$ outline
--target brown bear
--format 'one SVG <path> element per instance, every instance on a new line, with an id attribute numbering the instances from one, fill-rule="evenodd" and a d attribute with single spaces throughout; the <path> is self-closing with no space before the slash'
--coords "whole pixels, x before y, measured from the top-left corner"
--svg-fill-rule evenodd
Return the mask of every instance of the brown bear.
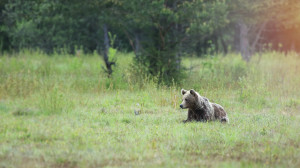
<path id="1" fill-rule="evenodd" d="M 181 108 L 184 109 L 188 108 L 188 115 L 187 119 L 182 122 L 186 123 L 184 122 L 196 121 L 200 121 L 204 122 L 211 121 L 220 120 L 218 121 L 228 123 L 229 121 L 227 114 L 224 109 L 221 105 L 215 103 L 211 103 L 207 98 L 200 96 L 200 94 L 193 90 L 193 89 L 189 91 L 183 89 L 182 88 L 181 93 L 183 96 L 182 102 L 180 105 Z"/>

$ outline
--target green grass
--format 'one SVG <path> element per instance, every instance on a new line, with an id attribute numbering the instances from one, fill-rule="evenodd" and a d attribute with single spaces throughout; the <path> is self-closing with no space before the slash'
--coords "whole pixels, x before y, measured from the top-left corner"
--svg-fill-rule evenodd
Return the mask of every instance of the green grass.
<path id="1" fill-rule="evenodd" d="M 154 167 L 300 167 L 300 161 L 300 57 L 293 53 L 286 56 L 272 52 L 263 54 L 262 57 L 255 56 L 249 64 L 244 63 L 238 55 L 230 55 L 226 57 L 196 58 L 185 58 L 182 63 L 189 69 L 181 83 L 169 87 L 157 84 L 156 80 L 132 69 L 132 54 L 117 53 L 117 65 L 112 79 L 107 79 L 106 75 L 102 69 L 103 63 L 101 58 L 96 55 L 84 55 L 77 57 L 66 55 L 54 55 L 49 57 L 41 53 L 25 51 L 17 54 L 0 56 L 0 167 Z M 178 109 L 181 99 L 180 88 L 194 89 L 211 100 L 224 106 L 230 119 L 230 124 L 222 124 L 218 122 L 182 124 L 182 120 L 186 119 L 187 111 Z M 134 110 L 139 110 L 141 114 L 135 115 Z"/>

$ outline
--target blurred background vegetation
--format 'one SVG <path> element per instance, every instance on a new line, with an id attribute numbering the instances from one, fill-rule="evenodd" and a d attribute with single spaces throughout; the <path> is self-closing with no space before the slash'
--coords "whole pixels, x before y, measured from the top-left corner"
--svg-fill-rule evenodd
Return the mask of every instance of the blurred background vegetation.
<path id="1" fill-rule="evenodd" d="M 0 167 L 178 167 L 300 167 L 300 75 L 300 0 L 92 0 L 0 0 Z M 186 119 L 188 111 L 178 108 L 182 98 L 180 88 L 194 89 L 211 101 L 222 105 L 228 113 L 230 124 L 223 124 L 218 122 L 182 124 L 182 120 Z"/>
<path id="2" fill-rule="evenodd" d="M 230 52 L 240 53 L 243 59 L 248 62 L 255 53 L 260 53 L 268 50 L 275 50 L 281 52 L 300 51 L 300 4 L 298 0 L 176 0 L 157 0 L 153 1 L 131 0 L 91 0 L 87 1 L 73 0 L 55 1 L 39 0 L 0 0 L 0 52 L 15 52 L 24 49 L 38 50 L 48 54 L 65 53 L 76 55 L 93 53 L 95 52 L 103 57 L 105 62 L 105 72 L 110 76 L 116 61 L 115 55 L 117 50 L 125 52 L 135 52 L 135 68 L 156 77 L 161 81 L 168 83 L 175 82 L 182 77 L 182 57 L 188 55 L 196 55 L 200 57 L 207 55 L 226 54 Z"/>

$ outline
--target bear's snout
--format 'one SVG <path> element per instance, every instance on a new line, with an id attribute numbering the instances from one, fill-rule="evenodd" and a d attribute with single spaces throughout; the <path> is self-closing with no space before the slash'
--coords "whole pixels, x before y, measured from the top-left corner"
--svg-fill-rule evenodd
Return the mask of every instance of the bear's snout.
<path id="1" fill-rule="evenodd" d="M 181 104 L 180 103 L 180 108 L 184 109 L 183 108 L 183 105 Z"/>

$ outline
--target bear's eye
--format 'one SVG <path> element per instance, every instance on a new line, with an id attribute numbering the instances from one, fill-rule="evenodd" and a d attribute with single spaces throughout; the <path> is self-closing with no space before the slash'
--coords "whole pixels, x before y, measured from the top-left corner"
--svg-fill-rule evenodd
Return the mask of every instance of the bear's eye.
<path id="1" fill-rule="evenodd" d="M 188 101 L 188 99 L 185 99 L 185 101 Z"/>

